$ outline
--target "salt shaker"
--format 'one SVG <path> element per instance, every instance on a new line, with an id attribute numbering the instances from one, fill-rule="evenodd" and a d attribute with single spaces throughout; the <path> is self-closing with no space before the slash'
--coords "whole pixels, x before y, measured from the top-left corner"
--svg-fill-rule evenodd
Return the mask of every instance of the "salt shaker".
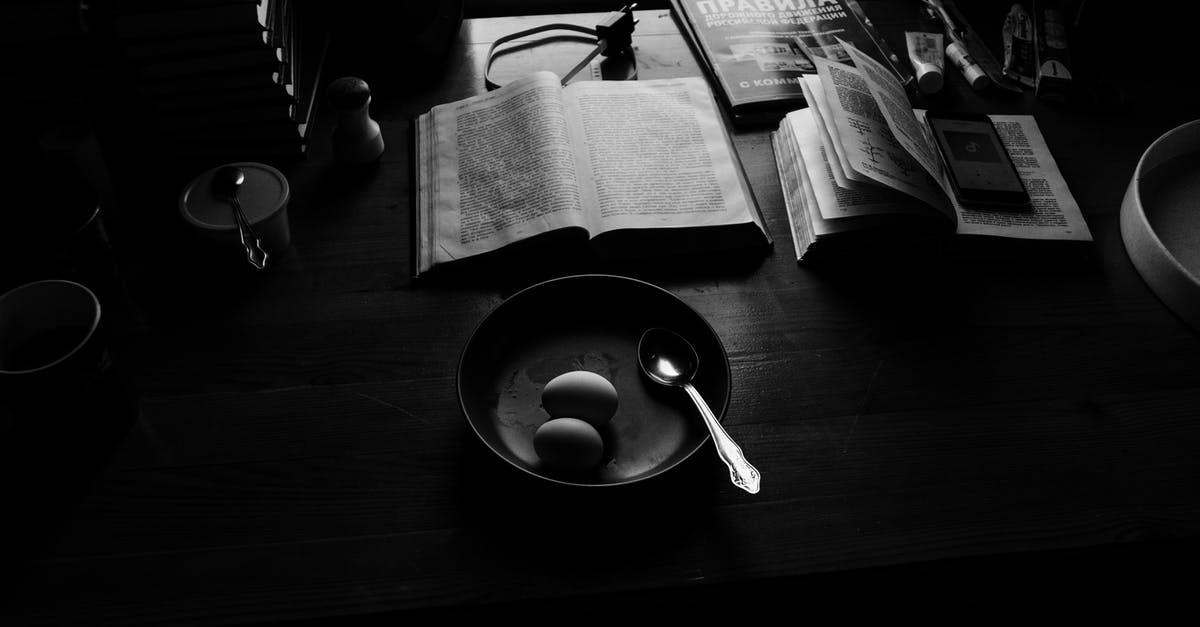
<path id="1" fill-rule="evenodd" d="M 367 83 L 360 78 L 348 76 L 333 81 L 327 89 L 328 100 L 337 113 L 337 121 L 332 138 L 332 149 L 335 162 L 346 165 L 361 165 L 377 160 L 384 150 L 384 144 L 379 124 L 369 117 L 369 106 L 371 99 L 370 89 Z"/>

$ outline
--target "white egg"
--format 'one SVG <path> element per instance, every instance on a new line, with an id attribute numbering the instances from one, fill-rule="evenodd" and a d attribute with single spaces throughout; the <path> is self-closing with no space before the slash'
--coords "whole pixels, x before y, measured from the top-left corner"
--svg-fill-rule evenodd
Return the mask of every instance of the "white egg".
<path id="1" fill-rule="evenodd" d="M 533 441 L 535 451 L 546 464 L 557 469 L 568 471 L 580 471 L 595 467 L 601 460 L 603 453 L 603 441 L 598 431 L 589 422 L 569 417 L 549 419 L 536 430 Z"/>
<path id="2" fill-rule="evenodd" d="M 598 428 L 610 421 L 618 408 L 618 397 L 616 389 L 605 377 L 590 371 L 572 371 L 557 376 L 548 382 L 542 392 L 542 406 L 552 418 L 569 417 L 583 420 Z"/>

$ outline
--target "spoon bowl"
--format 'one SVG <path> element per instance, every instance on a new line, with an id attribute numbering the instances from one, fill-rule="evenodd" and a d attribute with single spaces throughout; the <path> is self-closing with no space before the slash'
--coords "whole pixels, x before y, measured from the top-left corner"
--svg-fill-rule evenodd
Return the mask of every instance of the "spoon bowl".
<path id="1" fill-rule="evenodd" d="M 246 252 L 249 262 L 258 270 L 264 269 L 268 258 L 268 254 L 263 247 L 261 240 L 254 231 L 249 221 L 242 210 L 238 194 L 240 188 L 245 181 L 245 172 L 238 166 L 229 165 L 221 167 L 214 172 L 211 184 L 211 190 L 214 196 L 225 201 L 231 205 L 235 222 L 242 245 Z"/>
<path id="2" fill-rule="evenodd" d="M 215 195 L 224 199 L 232 199 L 238 197 L 239 189 L 245 181 L 245 173 L 240 167 L 234 166 L 223 166 L 214 172 L 212 180 L 212 190 Z"/>
<path id="3" fill-rule="evenodd" d="M 760 473 L 745 458 L 740 448 L 722 427 L 702 396 L 691 382 L 700 366 L 698 354 L 688 340 L 673 331 L 663 328 L 651 328 L 644 331 L 638 343 L 637 356 L 639 367 L 650 380 L 666 386 L 681 387 L 691 399 L 700 413 L 711 435 L 720 457 L 729 468 L 732 482 L 738 487 L 752 494 L 760 490 Z"/>
<path id="4" fill-rule="evenodd" d="M 680 386 L 690 382 L 698 368 L 699 359 L 694 347 L 681 336 L 665 329 L 650 329 L 643 334 L 639 343 L 639 363 L 646 375 L 657 383 L 670 386 Z"/>

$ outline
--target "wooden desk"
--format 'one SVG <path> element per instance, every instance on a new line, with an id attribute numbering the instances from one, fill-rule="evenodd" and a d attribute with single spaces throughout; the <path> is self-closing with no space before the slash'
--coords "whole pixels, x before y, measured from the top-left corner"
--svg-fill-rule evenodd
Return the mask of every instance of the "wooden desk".
<path id="1" fill-rule="evenodd" d="M 485 50 L 494 38 L 547 20 L 593 22 L 587 15 L 468 21 L 443 79 L 432 85 L 377 81 L 373 112 L 384 128 L 388 149 L 379 168 L 350 181 L 330 175 L 326 115 L 309 160 L 291 170 L 294 249 L 265 275 L 230 280 L 193 261 L 170 205 L 162 208 L 155 237 L 128 237 L 123 255 L 129 299 L 117 310 L 121 359 L 142 393 L 142 416 L 89 467 L 57 457 L 11 481 L 47 487 L 24 491 L 3 515 L 29 521 L 22 536 L 5 538 L 22 548 L 3 624 L 193 624 L 347 618 L 406 624 L 578 615 L 613 620 L 659 615 L 694 619 L 732 608 L 747 620 L 780 610 L 800 620 L 949 613 L 960 617 L 1149 614 L 1189 602 L 1200 530 L 1200 339 L 1150 293 L 1126 258 L 1115 217 L 1138 154 L 1158 135 L 1188 118 L 1187 107 L 1142 109 L 1132 99 L 1119 107 L 1058 108 L 1026 99 L 988 100 L 969 92 L 953 74 L 946 102 L 980 110 L 1034 112 L 1096 236 L 1093 260 L 1068 266 L 897 259 L 859 267 L 813 269 L 795 263 L 766 132 L 740 132 L 736 140 L 778 246 L 761 264 L 730 262 L 634 269 L 631 275 L 665 286 L 703 314 L 722 337 L 732 362 L 733 398 L 724 423 L 763 474 L 763 492 L 753 497 L 733 488 L 714 454 L 700 454 L 663 477 L 620 489 L 567 490 L 526 477 L 500 462 L 476 440 L 460 414 L 454 387 L 456 360 L 469 333 L 508 293 L 574 268 L 546 267 L 545 274 L 415 285 L 410 279 L 408 119 L 432 105 L 480 91 Z M 636 36 L 642 78 L 700 73 L 665 11 L 645 11 Z M 894 36 L 914 7 L 866 3 Z M 521 72 L 549 58 L 533 51 L 505 58 Z M 154 263 L 134 261 L 151 250 Z"/>

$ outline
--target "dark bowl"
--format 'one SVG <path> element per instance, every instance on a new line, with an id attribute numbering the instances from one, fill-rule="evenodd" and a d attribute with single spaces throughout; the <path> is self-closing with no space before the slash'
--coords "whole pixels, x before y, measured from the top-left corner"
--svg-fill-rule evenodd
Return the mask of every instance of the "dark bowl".
<path id="1" fill-rule="evenodd" d="M 702 447 L 711 436 L 683 390 L 653 383 L 639 370 L 636 348 L 642 332 L 651 327 L 668 327 L 692 342 L 699 356 L 699 368 L 693 382 L 720 420 L 724 417 L 730 398 L 730 369 L 725 349 L 715 331 L 699 313 L 669 291 L 642 281 L 613 275 L 576 275 L 542 282 L 511 295 L 482 321 L 465 344 L 459 363 L 457 381 L 458 396 L 467 422 L 487 447 L 517 469 L 552 482 L 578 486 L 608 486 L 628 484 L 659 475 L 678 465 Z M 609 380 L 618 392 L 619 406 L 611 421 L 599 430 L 604 441 L 604 456 L 597 467 L 573 474 L 544 465 L 531 444 L 536 429 L 551 416 L 541 406 L 541 391 L 549 379 L 575 369 L 596 372 Z"/>

